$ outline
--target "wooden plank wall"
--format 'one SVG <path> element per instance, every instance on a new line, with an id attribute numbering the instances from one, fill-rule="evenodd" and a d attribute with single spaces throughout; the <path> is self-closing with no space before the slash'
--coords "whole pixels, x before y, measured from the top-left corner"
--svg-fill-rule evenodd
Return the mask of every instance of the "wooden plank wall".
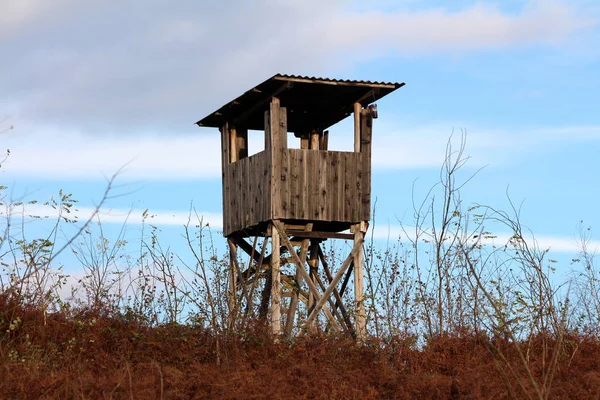
<path id="1" fill-rule="evenodd" d="M 281 201 L 273 204 L 272 212 L 273 218 L 282 219 L 296 219 L 316 221 L 358 222 L 367 219 L 370 213 L 370 201 L 367 205 L 364 200 L 370 199 L 370 187 L 367 183 L 370 179 L 370 173 L 364 171 L 363 153 L 331 151 L 324 151 L 305 149 L 286 149 L 287 157 L 282 157 L 285 164 L 281 169 L 281 179 L 273 183 L 279 186 L 278 190 Z"/>
<path id="2" fill-rule="evenodd" d="M 269 199 L 271 194 L 270 175 L 270 159 L 268 153 L 264 151 L 225 166 L 223 186 L 224 190 L 224 235 L 227 236 L 234 232 L 270 219 L 271 212 Z"/>
<path id="3" fill-rule="evenodd" d="M 356 132 L 359 152 L 346 152 L 309 149 L 287 149 L 286 109 L 281 107 L 275 97 L 265 115 L 265 134 L 266 150 L 247 158 L 247 131 L 241 129 L 236 133 L 226 123 L 221 130 L 223 157 L 223 192 L 224 236 L 264 222 L 275 219 L 292 219 L 310 221 L 326 221 L 356 223 L 370 220 L 371 194 L 371 156 L 372 118 L 368 110 L 358 110 L 359 128 Z"/>

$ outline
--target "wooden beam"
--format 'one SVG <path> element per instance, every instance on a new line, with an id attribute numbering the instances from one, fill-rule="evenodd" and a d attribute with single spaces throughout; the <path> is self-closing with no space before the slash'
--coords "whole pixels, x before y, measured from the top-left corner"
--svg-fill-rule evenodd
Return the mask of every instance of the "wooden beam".
<path id="1" fill-rule="evenodd" d="M 281 304 L 281 282 L 280 259 L 280 235 L 278 232 L 274 232 L 271 239 L 272 247 L 271 270 L 271 319 L 272 333 L 275 335 L 279 335 L 281 331 L 281 315 L 280 310 Z"/>
<path id="2" fill-rule="evenodd" d="M 221 147 L 222 157 L 222 189 L 223 217 L 223 227 L 224 231 L 228 231 L 230 228 L 227 218 L 227 212 L 229 209 L 229 181 L 227 173 L 227 169 L 229 162 L 229 124 L 225 123 L 220 129 Z"/>
<path id="3" fill-rule="evenodd" d="M 315 283 L 317 282 L 318 258 L 318 248 L 319 244 L 315 240 L 311 240 L 310 254 L 309 265 L 309 274 L 312 282 Z M 315 304 L 315 300 L 313 295 L 309 293 L 308 304 L 308 308 L 307 312 L 310 314 L 314 308 Z M 310 331 L 314 331 L 315 326 L 314 321 L 311 324 L 307 324 L 307 329 Z"/>
<path id="4" fill-rule="evenodd" d="M 370 219 L 371 207 L 371 172 L 372 132 L 372 126 L 373 118 L 369 109 L 364 109 L 361 113 L 360 143 L 362 156 L 361 165 L 360 167 L 362 172 L 362 186 L 360 202 L 360 219 L 366 221 Z"/>
<path id="5" fill-rule="evenodd" d="M 355 236 L 352 234 L 348 234 L 332 232 L 318 231 L 313 231 L 309 232 L 298 230 L 285 230 L 291 236 L 300 238 L 321 239 L 339 239 L 352 240 Z"/>
<path id="6" fill-rule="evenodd" d="M 366 339 L 366 317 L 364 303 L 364 291 L 363 284 L 364 286 L 363 265 L 363 251 L 362 244 L 364 240 L 365 233 L 361 229 L 361 224 L 356 224 L 354 227 L 354 246 L 357 250 L 354 254 L 354 288 L 356 308 L 356 312 L 355 323 L 357 339 L 362 340 Z"/>
<path id="7" fill-rule="evenodd" d="M 237 141 L 236 146 L 238 154 L 238 160 L 248 157 L 248 129 L 244 128 L 239 128 L 239 126 L 236 130 L 237 134 Z"/>
<path id="8" fill-rule="evenodd" d="M 327 151 L 328 149 L 328 143 L 329 131 L 327 130 L 325 131 L 324 131 L 320 138 L 320 149 L 323 150 Z"/>
<path id="9" fill-rule="evenodd" d="M 236 128 L 232 127 L 229 131 L 229 147 L 230 145 L 229 154 L 230 158 L 228 162 L 233 163 L 239 160 L 239 154 L 237 148 L 238 143 L 237 138 L 237 133 Z"/>
<path id="10" fill-rule="evenodd" d="M 358 241 L 354 243 L 353 248 L 348 256 L 333 278 L 333 279 L 323 294 L 318 300 L 314 308 L 307 319 L 305 324 L 309 325 L 315 319 L 327 300 L 327 297 L 329 297 L 346 270 L 350 265 L 352 263 L 359 248 L 362 248 L 363 241 Z"/>
<path id="11" fill-rule="evenodd" d="M 237 258 L 237 249 L 235 245 L 232 241 L 228 239 L 230 263 L 228 295 L 228 302 L 229 310 L 228 321 L 229 329 L 233 329 L 235 322 L 237 318 L 237 298 L 238 280 L 239 266 Z"/>
<path id="12" fill-rule="evenodd" d="M 303 136 L 300 138 L 301 142 L 301 149 L 309 149 L 309 138 L 307 136 Z"/>
<path id="13" fill-rule="evenodd" d="M 361 150 L 360 142 L 361 138 L 360 132 L 361 128 L 361 110 L 362 108 L 361 103 L 357 102 L 354 105 L 354 152 L 359 153 Z"/>
<path id="14" fill-rule="evenodd" d="M 315 150 L 319 150 L 319 132 L 315 130 L 313 130 L 310 135 L 310 149 Z"/>

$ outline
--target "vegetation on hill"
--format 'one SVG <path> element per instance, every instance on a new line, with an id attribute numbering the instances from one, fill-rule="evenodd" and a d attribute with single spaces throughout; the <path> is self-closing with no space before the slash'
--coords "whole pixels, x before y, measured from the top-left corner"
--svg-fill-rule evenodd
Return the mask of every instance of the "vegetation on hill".
<path id="1" fill-rule="evenodd" d="M 522 225 L 519 210 L 510 203 L 510 212 L 462 201 L 460 192 L 473 176 L 465 166 L 464 137 L 456 149 L 449 143 L 439 181 L 422 201 L 414 201 L 414 219 L 396 243 L 382 249 L 373 240 L 365 246 L 365 288 L 369 338 L 360 344 L 348 334 L 332 331 L 325 319 L 318 321 L 318 333 L 307 336 L 300 326 L 293 341 L 274 340 L 259 313 L 261 290 L 253 291 L 236 310 L 229 310 L 227 284 L 228 254 L 221 256 L 214 245 L 211 230 L 193 213 L 183 232 L 189 254 L 176 254 L 164 247 L 147 211 L 135 254 L 123 228 L 117 235 L 106 235 L 98 215 L 81 223 L 74 216 L 77 203 L 64 192 L 44 206 L 55 211 L 54 219 L 27 214 L 28 207 L 36 203 L 11 200 L 8 188 L 1 186 L 0 266 L 0 398 L 282 398 L 585 399 L 600 397 L 600 277 L 593 250 L 589 248 L 591 230 L 582 228 L 580 257 L 572 259 L 573 276 L 566 281 L 554 273 L 557 263 Z M 75 279 L 62 271 L 60 255 L 69 253 L 82 273 Z M 30 238 L 25 220 L 46 224 L 46 236 Z M 331 248 L 326 255 L 333 269 L 339 261 L 339 249 Z M 66 227 L 75 227 L 74 233 L 61 240 Z M 103 199 L 111 197 L 112 180 Z M 504 238 L 493 231 L 510 233 Z M 247 267 L 251 260 L 239 259 Z M 236 323 L 230 323 L 234 311 Z"/>

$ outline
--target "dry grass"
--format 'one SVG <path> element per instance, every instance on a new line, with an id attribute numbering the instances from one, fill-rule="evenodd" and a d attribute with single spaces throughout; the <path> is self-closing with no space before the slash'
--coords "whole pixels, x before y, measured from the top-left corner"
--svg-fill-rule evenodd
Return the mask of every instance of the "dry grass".
<path id="1" fill-rule="evenodd" d="M 524 393 L 516 380 L 526 381 L 526 370 L 515 368 L 516 377 L 507 376 L 495 367 L 489 347 L 500 349 L 513 365 L 519 365 L 515 347 L 507 341 L 493 341 L 486 337 L 464 332 L 437 337 L 418 349 L 413 338 L 395 338 L 385 341 L 373 340 L 361 346 L 350 338 L 326 336 L 300 338 L 293 343 L 275 343 L 260 323 L 245 333 L 221 338 L 222 362 L 217 366 L 214 334 L 205 328 L 173 324 L 150 327 L 134 322 L 125 315 L 80 310 L 43 316 L 43 311 L 23 306 L 2 294 L 0 298 L 1 337 L 0 342 L 0 392 L 4 398 L 184 399 L 199 398 L 314 398 L 483 399 L 524 398 L 535 393 Z M 550 398 L 561 399 L 591 399 L 600 396 L 600 342 L 597 337 L 569 335 L 561 352 Z M 544 338 L 537 337 L 520 345 L 526 346 L 531 368 L 536 376 L 541 377 L 553 354 L 543 355 Z"/>

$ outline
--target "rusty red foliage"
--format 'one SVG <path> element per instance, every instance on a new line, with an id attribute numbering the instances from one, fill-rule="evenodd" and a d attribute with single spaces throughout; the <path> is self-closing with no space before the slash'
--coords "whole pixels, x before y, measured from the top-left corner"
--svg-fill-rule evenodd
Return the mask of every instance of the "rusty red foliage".
<path id="1" fill-rule="evenodd" d="M 373 340 L 360 344 L 348 337 L 324 336 L 300 337 L 292 343 L 276 343 L 260 323 L 247 332 L 218 336 L 204 328 L 180 325 L 147 326 L 126 315 L 87 311 L 48 314 L 0 297 L 0 398 L 47 399 L 83 398 L 104 399 L 201 399 L 208 398 L 231 399 L 287 399 L 296 398 L 319 399 L 485 399 L 524 398 L 535 395 L 514 344 L 504 340 L 495 340 L 466 331 L 439 337 L 417 347 L 413 337 Z M 559 351 L 549 399 L 590 399 L 600 397 L 600 340 L 596 337 L 570 334 L 557 347 L 555 339 L 538 336 L 519 344 L 526 352 L 529 367 L 541 385 L 554 351 Z M 506 363 L 495 355 L 495 351 L 503 353 Z M 217 363 L 217 341 L 219 346 L 219 363 Z"/>

